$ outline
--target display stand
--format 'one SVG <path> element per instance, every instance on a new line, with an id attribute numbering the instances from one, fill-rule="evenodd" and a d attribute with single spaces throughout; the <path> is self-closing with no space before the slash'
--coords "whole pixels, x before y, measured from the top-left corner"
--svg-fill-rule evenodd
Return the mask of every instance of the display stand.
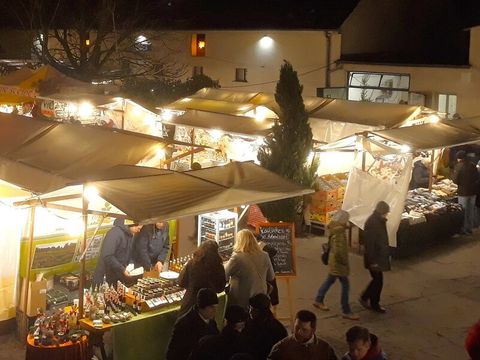
<path id="1" fill-rule="evenodd" d="M 234 212 L 225 210 L 221 211 L 199 215 L 198 230 L 198 245 L 207 240 L 213 240 L 217 242 L 219 246 L 219 254 L 223 257 L 230 257 L 232 253 L 235 237 L 237 232 L 238 214 Z"/>

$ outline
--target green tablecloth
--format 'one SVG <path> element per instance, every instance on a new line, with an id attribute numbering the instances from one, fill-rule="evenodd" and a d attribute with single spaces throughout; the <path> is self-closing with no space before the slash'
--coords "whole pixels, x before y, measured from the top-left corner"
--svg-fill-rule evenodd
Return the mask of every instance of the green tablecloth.
<path id="1" fill-rule="evenodd" d="M 115 360 L 125 360 L 129 359 L 136 360 L 164 359 L 166 351 L 179 308 L 178 306 L 172 308 L 168 308 L 141 314 L 130 321 L 119 326 L 113 326 L 113 354 Z M 225 294 L 220 294 L 216 320 L 219 327 L 222 327 L 226 304 L 226 298 Z"/>

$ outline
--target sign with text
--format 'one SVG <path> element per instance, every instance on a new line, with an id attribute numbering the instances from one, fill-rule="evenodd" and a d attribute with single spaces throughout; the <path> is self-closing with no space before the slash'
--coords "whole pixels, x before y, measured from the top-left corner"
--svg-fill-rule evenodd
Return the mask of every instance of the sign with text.
<path id="1" fill-rule="evenodd" d="M 290 223 L 267 223 L 261 223 L 256 226 L 257 233 L 261 236 L 261 241 L 275 248 L 276 254 L 273 259 L 273 266 L 276 276 L 296 276 L 296 269 L 294 228 L 294 224 Z"/>

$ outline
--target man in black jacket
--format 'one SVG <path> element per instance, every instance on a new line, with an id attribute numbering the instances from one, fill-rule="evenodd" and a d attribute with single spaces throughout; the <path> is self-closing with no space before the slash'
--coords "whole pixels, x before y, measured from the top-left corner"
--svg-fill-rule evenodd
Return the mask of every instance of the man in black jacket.
<path id="1" fill-rule="evenodd" d="M 457 163 L 455 166 L 452 179 L 458 186 L 458 203 L 464 208 L 464 222 L 462 230 L 463 234 L 472 234 L 472 230 L 474 226 L 475 207 L 475 203 L 477 188 L 478 173 L 475 166 L 467 157 L 465 151 L 462 150 L 457 152 Z"/>
<path id="2" fill-rule="evenodd" d="M 133 280 L 129 273 L 126 269 L 131 259 L 133 239 L 135 235 L 139 233 L 143 226 L 127 220 L 121 219 L 115 219 L 113 228 L 108 231 L 103 241 L 100 254 L 95 271 L 93 281 L 95 285 L 102 284 L 105 275 L 107 283 L 116 285 L 118 280 L 129 286 Z"/>
<path id="3" fill-rule="evenodd" d="M 220 334 L 218 335 L 204 336 L 199 342 L 197 347 L 195 348 L 190 356 L 189 360 L 223 360 L 230 359 L 234 354 L 245 353 L 247 352 L 247 345 L 245 337 L 242 333 L 248 316 L 246 312 L 241 306 L 235 305 L 231 305 L 226 309 L 225 316 L 225 325 Z"/>
<path id="4" fill-rule="evenodd" d="M 389 205 L 384 200 L 377 203 L 374 211 L 367 220 L 364 227 L 364 242 L 365 246 L 364 261 L 365 268 L 369 270 L 372 279 L 362 294 L 359 301 L 366 308 L 370 308 L 374 311 L 381 313 L 387 312 L 380 304 L 381 292 L 383 288 L 383 271 L 390 271 L 390 256 L 387 227 L 386 228 L 387 216 L 390 211 Z"/>
<path id="5" fill-rule="evenodd" d="M 262 360 L 266 359 L 274 344 L 275 344 L 289 335 L 288 334 L 285 328 L 273 315 L 270 309 L 270 300 L 268 296 L 264 294 L 258 294 L 249 299 L 250 318 L 247 322 L 244 332 L 249 344 L 250 350 L 249 352 L 253 355 L 255 359 Z"/>
<path id="6" fill-rule="evenodd" d="M 172 335 L 168 347 L 166 355 L 166 360 L 187 360 L 200 339 L 205 336 L 210 335 L 215 335 L 219 333 L 215 320 L 216 308 L 218 301 L 217 294 L 211 289 L 203 288 L 198 291 L 195 305 L 185 314 L 177 319 L 175 323 Z"/>
<path id="7" fill-rule="evenodd" d="M 154 224 L 144 226 L 134 244 L 134 258 L 136 266 L 142 266 L 146 272 L 154 269 L 160 273 L 169 253 L 170 247 L 169 227 L 168 222 L 158 222 Z"/>

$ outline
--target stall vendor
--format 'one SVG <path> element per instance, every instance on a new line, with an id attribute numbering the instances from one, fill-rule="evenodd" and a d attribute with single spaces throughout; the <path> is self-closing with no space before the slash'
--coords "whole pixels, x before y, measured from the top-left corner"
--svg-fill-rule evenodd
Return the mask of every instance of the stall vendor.
<path id="1" fill-rule="evenodd" d="M 128 220 L 115 219 L 113 228 L 109 230 L 104 239 L 94 276 L 93 281 L 95 285 L 103 283 L 105 275 L 107 283 L 116 285 L 117 281 L 120 281 L 127 285 L 133 280 L 126 268 L 131 260 L 132 250 L 132 245 L 134 241 L 134 236 L 140 232 L 143 226 Z"/>
<path id="2" fill-rule="evenodd" d="M 429 178 L 430 172 L 429 165 L 430 165 L 428 160 L 420 157 L 414 160 L 414 166 L 411 180 L 409 186 L 410 190 L 418 188 L 429 188 Z"/>
<path id="3" fill-rule="evenodd" d="M 133 256 L 136 266 L 142 266 L 146 272 L 155 269 L 156 271 L 161 272 L 170 250 L 170 244 L 169 227 L 168 222 L 158 222 L 154 224 L 144 226 L 137 239 L 134 245 L 134 254 Z"/>

